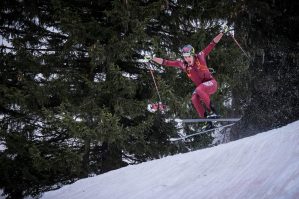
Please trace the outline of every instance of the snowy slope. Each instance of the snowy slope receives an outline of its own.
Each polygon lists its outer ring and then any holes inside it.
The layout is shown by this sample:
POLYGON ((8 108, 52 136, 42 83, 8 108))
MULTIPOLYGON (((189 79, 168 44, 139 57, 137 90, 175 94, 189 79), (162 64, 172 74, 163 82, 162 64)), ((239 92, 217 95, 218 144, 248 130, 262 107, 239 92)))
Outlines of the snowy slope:
POLYGON ((246 199, 250 198, 255 199, 267 198, 272 199, 299 199, 299 120, 284 127, 270 131, 237 141, 215 147, 179 155, 171 156, 162 159, 127 167, 94 177, 80 180, 71 185, 65 186, 58 190, 45 193, 42 199, 100 199, 151 199, 155 198, 160 199, 197 199, 201 198, 208 199, 221 199, 225 198, 234 199, 246 199))

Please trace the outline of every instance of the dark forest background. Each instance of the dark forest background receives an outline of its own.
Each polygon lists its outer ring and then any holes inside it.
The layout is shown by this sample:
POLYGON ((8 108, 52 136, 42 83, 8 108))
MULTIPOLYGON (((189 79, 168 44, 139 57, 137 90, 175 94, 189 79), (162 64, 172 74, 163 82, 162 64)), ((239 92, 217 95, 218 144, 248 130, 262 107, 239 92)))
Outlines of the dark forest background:
MULTIPOLYGON (((238 47, 230 34, 225 35, 208 57, 208 65, 216 71, 215 76, 219 84, 219 91, 212 97, 217 109, 223 117, 243 117, 231 131, 231 140, 238 139, 287 124, 299 119, 298 36, 298 1, 252 0, 187 1, 173 0, 141 1, 119 0, 88 0, 84 1, 56 0, 0 0, 0 30, 1 36, 0 51, 0 126, 0 187, 7 198, 22 198, 29 195, 39 197, 42 192, 53 189, 86 177, 99 174, 131 164, 135 164, 169 155, 210 146, 213 138, 209 135, 199 135, 191 142, 172 143, 168 139, 179 135, 173 118, 196 118, 196 114, 191 104, 190 100, 194 87, 186 75, 173 68, 166 68, 154 65, 155 75, 163 101, 171 109, 165 114, 151 113, 146 110, 147 104, 158 100, 148 68, 137 60, 142 58, 145 51, 164 58, 173 59, 181 58, 179 50, 184 44, 191 44, 200 52, 221 30, 224 24, 228 24, 234 36, 247 53, 248 57, 238 47)), ((192 128, 186 128, 186 132, 192 133, 192 128)))

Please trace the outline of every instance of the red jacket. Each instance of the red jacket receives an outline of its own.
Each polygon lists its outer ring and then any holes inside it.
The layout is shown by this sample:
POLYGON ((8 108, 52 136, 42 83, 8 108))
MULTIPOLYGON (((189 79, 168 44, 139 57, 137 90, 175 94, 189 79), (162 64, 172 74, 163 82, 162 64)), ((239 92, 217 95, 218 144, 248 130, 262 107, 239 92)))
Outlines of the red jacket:
POLYGON ((164 59, 162 65, 167 66, 178 67, 182 70, 187 73, 188 76, 194 83, 197 86, 202 83, 214 79, 209 70, 207 66, 205 57, 209 54, 216 44, 213 40, 206 48, 197 54, 194 55, 195 61, 194 59, 194 63, 192 66, 188 66, 188 64, 183 60, 184 61, 179 60, 175 61, 167 60, 164 59))

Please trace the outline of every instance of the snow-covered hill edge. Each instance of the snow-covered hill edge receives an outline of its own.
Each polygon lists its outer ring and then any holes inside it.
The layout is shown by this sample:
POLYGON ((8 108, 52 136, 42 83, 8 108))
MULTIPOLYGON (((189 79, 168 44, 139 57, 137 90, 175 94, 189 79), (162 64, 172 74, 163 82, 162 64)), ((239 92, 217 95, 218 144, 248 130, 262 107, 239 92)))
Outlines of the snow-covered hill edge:
POLYGON ((130 166, 101 175, 77 181, 73 184, 65 186, 58 190, 45 193, 42 198, 45 199, 53 199, 57 198, 64 199, 99 199, 150 199, 155 198, 160 199, 203 198, 207 199, 226 198, 232 199, 265 198, 273 199, 275 198, 292 199, 299 198, 299 120, 284 127, 259 134, 251 137, 210 148, 188 153, 171 156, 158 160, 130 166))

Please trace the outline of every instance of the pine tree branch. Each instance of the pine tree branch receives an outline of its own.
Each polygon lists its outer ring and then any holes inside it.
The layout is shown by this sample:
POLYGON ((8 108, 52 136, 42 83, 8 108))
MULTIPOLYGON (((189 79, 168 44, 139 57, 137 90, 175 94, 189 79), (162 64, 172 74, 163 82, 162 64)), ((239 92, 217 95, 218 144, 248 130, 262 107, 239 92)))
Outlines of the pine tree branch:
MULTIPOLYGON (((66 51, 61 47, 60 49, 52 48, 54 49, 49 49, 33 48, 22 48, 29 51, 49 52, 59 52, 66 51)), ((18 48, 10 47, 11 46, 0 45, 1 50, 2 49, 17 50, 18 50, 18 48)), ((72 49, 78 52, 82 52, 87 53, 88 51, 83 49, 75 48, 72 49)))
MULTIPOLYGON (((0 26, 0 33, 3 35, 7 34, 11 34, 13 33, 19 35, 19 36, 28 34, 28 31, 22 30, 16 28, 12 28, 3 26, 0 26)), ((64 39, 68 39, 68 36, 61 34, 57 32, 53 32, 46 30, 41 32, 43 32, 43 34, 36 34, 31 36, 42 37, 48 37, 64 39)))

